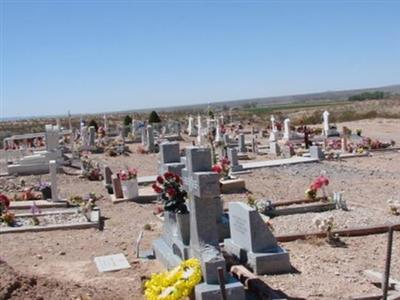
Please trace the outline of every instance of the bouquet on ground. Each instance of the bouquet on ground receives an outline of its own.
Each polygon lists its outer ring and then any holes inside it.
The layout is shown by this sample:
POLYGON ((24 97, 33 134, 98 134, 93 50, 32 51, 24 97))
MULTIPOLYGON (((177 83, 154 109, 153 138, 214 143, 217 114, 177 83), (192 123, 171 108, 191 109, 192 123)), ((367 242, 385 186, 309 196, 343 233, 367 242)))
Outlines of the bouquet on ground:
POLYGON ((86 213, 90 212, 95 206, 96 208, 96 201, 97 201, 103 197, 101 195, 97 196, 95 193, 91 192, 83 196, 72 196, 70 199, 70 203, 73 205, 78 207, 81 212, 86 213))
POLYGON ((321 189, 323 193, 323 197, 326 198, 325 191, 324 187, 329 185, 329 180, 326 176, 320 175, 313 181, 308 189, 307 189, 305 193, 308 198, 314 200, 317 198, 317 191, 321 189))
POLYGON ((120 170, 117 174, 118 178, 122 181, 125 181, 135 179, 137 178, 138 172, 136 168, 129 168, 126 170, 120 170))
POLYGON ((92 181, 94 181, 103 180, 102 175, 99 164, 90 159, 87 155, 85 155, 81 157, 82 175, 84 177, 92 181))
POLYGON ((216 164, 212 167, 212 171, 217 173, 220 174, 223 179, 229 179, 230 177, 230 173, 231 169, 230 166, 230 162, 227 158, 223 158, 216 164))
POLYGON ((187 193, 183 190, 182 183, 180 176, 176 174, 170 172, 166 172, 163 176, 158 176, 156 182, 152 186, 155 192, 161 195, 162 202, 163 202, 165 211, 170 211, 175 213, 184 214, 189 213, 186 204, 187 193))

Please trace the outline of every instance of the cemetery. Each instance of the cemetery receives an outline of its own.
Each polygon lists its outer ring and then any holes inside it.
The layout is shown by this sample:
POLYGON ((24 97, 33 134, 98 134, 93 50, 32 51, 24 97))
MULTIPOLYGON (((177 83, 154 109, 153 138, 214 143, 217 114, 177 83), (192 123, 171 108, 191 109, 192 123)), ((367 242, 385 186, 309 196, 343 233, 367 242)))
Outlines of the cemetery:
MULTIPOLYGON (((24 274, 57 283, 60 291, 76 290, 77 299, 378 299, 387 259, 387 238, 392 234, 389 300, 399 298, 400 262, 398 232, 400 228, 400 149, 396 146, 400 141, 398 121, 382 120, 367 120, 338 124, 329 122, 330 113, 326 109, 321 116, 321 124, 305 126, 292 126, 290 118, 272 115, 261 123, 243 121, 221 112, 188 114, 180 119, 153 123, 137 116, 121 118, 102 116, 97 127, 81 116, 77 128, 47 124, 42 133, 33 137, 28 134, 6 139, 1 150, 3 161, 0 180, 0 240, 1 258, 0 271, 10 278, 12 274, 24 274), (12 158, 16 150, 20 156, 12 158)), ((20 295, 17 287, 11 294, 20 295)))

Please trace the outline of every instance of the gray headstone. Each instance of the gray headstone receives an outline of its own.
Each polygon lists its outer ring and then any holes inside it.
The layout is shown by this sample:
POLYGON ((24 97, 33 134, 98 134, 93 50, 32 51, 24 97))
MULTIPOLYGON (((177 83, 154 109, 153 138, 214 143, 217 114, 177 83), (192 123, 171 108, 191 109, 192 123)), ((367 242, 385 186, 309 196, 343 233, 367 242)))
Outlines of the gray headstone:
POLYGON ((278 156, 280 155, 280 148, 278 143, 274 141, 275 142, 270 142, 270 154, 278 156))
POLYGON ((231 234, 231 239, 242 248, 248 251, 260 252, 277 247, 277 241, 259 214, 255 209, 244 203, 238 202, 231 202, 229 205, 229 210, 231 234))
POLYGON ((141 141, 142 145, 144 145, 145 146, 147 142, 146 133, 146 128, 143 126, 141 129, 141 141))
POLYGON ((227 151, 228 159, 230 162, 232 167, 237 166, 238 164, 238 156, 237 149, 233 148, 228 148, 227 151))
POLYGON ((322 160, 326 157, 325 156, 321 148, 322 147, 316 146, 311 146, 309 147, 310 151, 310 157, 312 158, 316 158, 320 160, 322 160))
POLYGON ((211 171, 212 165, 212 159, 210 149, 207 148, 189 147, 187 148, 186 149, 186 167, 189 173, 200 172, 206 172, 211 171))
POLYGON ((239 138, 238 144, 239 150, 240 153, 244 153, 247 152, 245 141, 245 135, 240 133, 239 138))
POLYGON ((155 150, 154 140, 154 136, 153 127, 150 125, 148 125, 147 128, 147 147, 149 152, 154 152, 155 150))
POLYGON ((104 178, 104 183, 107 185, 111 185, 112 183, 112 173, 111 169, 107 166, 104 166, 103 172, 104 178))
POLYGON ((223 135, 223 141, 225 145, 229 145, 230 143, 230 139, 228 134, 226 133, 224 134, 223 135))
POLYGON ((90 146, 94 146, 95 145, 96 131, 96 130, 94 126, 90 126, 89 129, 89 144, 90 146))
POLYGON ((165 142, 167 143, 162 143, 160 146, 160 163, 164 164, 169 163, 175 163, 180 162, 180 152, 179 143, 177 142, 165 142))
POLYGON ((281 152, 283 157, 285 158, 289 158, 295 155, 295 153, 293 147, 289 145, 283 145, 282 148, 282 152, 281 152))
POLYGON ((248 265, 257 275, 266 274, 286 273, 291 271, 291 266, 288 252, 279 246, 275 238, 257 211, 244 203, 232 202, 229 205, 230 224, 231 238, 224 240, 224 249, 233 256, 238 258, 240 262, 248 265))

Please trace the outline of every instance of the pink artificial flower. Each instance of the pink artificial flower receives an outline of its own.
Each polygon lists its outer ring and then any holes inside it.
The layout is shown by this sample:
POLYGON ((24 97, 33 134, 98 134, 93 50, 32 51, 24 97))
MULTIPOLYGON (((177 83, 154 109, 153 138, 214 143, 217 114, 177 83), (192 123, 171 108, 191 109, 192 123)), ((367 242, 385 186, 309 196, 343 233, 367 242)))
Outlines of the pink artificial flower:
POLYGON ((136 177, 138 173, 137 169, 135 168, 129 168, 128 170, 128 174, 132 176, 132 177, 136 177))

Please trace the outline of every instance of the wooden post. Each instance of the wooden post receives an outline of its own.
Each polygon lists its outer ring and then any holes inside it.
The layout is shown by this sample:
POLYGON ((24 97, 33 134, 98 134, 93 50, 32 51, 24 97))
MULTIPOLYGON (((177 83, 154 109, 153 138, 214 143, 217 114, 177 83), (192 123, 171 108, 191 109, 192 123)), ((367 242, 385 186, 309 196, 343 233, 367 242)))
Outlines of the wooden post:
POLYGON ((390 272, 391 260, 392 251, 393 235, 394 228, 391 226, 389 227, 388 236, 388 240, 386 257, 385 268, 384 278, 383 287, 383 300, 387 300, 388 289, 390 272))
POLYGON ((221 294, 221 300, 227 300, 226 290, 225 288, 225 284, 224 271, 222 267, 218 267, 217 272, 218 270, 218 276, 220 288, 221 294))

